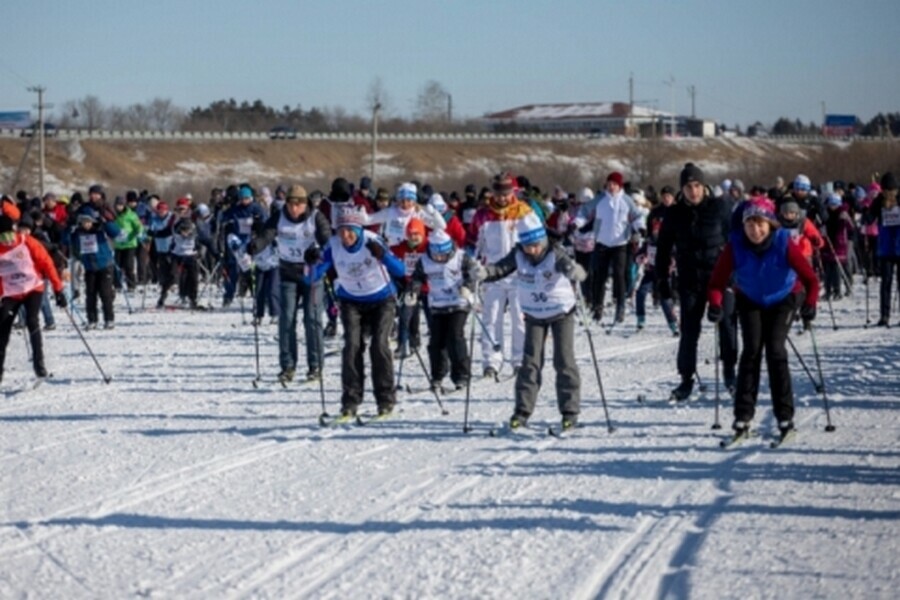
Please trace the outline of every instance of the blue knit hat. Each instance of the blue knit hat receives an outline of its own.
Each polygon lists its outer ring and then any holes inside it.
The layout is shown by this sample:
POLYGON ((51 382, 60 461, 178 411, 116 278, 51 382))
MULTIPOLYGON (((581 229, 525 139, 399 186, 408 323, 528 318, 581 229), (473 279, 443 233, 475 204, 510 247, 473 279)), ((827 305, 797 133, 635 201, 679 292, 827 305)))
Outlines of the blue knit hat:
POLYGON ((529 245, 537 243, 547 238, 547 233, 543 224, 535 213, 532 212, 527 214, 515 224, 520 244, 525 245, 529 245))

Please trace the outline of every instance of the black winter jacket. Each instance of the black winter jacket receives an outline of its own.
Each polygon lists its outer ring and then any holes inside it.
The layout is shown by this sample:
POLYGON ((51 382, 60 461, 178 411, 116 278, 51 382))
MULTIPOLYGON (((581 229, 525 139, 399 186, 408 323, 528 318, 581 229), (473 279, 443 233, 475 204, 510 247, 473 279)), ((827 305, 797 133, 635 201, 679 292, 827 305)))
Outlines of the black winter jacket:
POLYGON ((690 205, 680 193, 675 204, 671 205, 666 211, 657 243, 656 268, 659 273, 667 273, 674 247, 678 276, 678 288, 683 292, 696 292, 705 293, 708 282, 719 255, 728 239, 729 234, 731 213, 728 202, 722 198, 715 198, 707 188, 707 195, 698 205, 690 205))

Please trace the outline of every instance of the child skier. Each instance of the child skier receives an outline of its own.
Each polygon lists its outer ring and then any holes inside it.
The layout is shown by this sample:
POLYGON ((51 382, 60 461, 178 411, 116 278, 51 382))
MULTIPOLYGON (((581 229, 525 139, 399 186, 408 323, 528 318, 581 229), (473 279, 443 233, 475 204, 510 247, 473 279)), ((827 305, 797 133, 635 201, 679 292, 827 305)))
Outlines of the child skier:
POLYGON ((411 351, 419 348, 421 339, 420 328, 420 294, 429 292, 427 286, 416 290, 410 288, 411 277, 420 258, 424 256, 428 248, 424 223, 419 218, 413 218, 408 221, 404 240, 390 247, 391 252, 404 263, 405 271, 405 276, 400 279, 401 301, 399 308, 399 321, 397 331, 398 344, 397 357, 402 358, 409 357, 411 351))
POLYGON ((560 248, 549 244, 547 233, 538 216, 531 212, 516 222, 518 245, 496 264, 476 270, 475 279, 480 279, 483 271, 485 281, 497 281, 516 271, 516 291, 519 304, 524 315, 525 332, 524 355, 515 382, 515 410, 509 422, 510 429, 514 430, 526 425, 534 409, 541 383, 541 374, 547 333, 552 332, 557 401, 562 418, 562 430, 575 427, 580 409, 580 377, 574 354, 574 336, 576 297, 572 284, 584 281, 587 276, 586 271, 560 248))
POLYGON ((177 281, 179 298, 182 302, 188 302, 191 310, 199 309, 197 301, 198 292, 199 272, 197 240, 197 231, 189 213, 181 216, 174 226, 171 251, 173 262, 173 271, 179 276, 177 281))
MULTIPOLYGON (((830 194, 826 200, 827 214, 824 226, 826 238, 821 254, 824 270, 825 297, 835 300, 841 300, 841 287, 842 273, 846 274, 848 270, 848 258, 850 251, 850 236, 855 227, 854 223, 848 212, 847 207, 843 205, 841 197, 836 194, 830 194)), ((851 290, 847 289, 848 296, 851 290)))
POLYGON ((412 275, 411 292, 417 296, 427 286, 428 303, 431 313, 428 348, 431 371, 431 386, 438 391, 447 372, 447 358, 449 357, 450 377, 456 390, 465 386, 470 377, 470 361, 464 333, 464 327, 473 299, 473 272, 479 268, 474 260, 464 252, 456 247, 447 232, 438 230, 429 235, 427 253, 418 260, 412 275))
POLYGON ((72 235, 72 252, 80 261, 84 267, 85 301, 88 324, 86 329, 96 329, 98 325, 98 296, 102 304, 104 323, 104 329, 114 329, 114 294, 113 285, 114 265, 113 242, 119 235, 121 231, 114 220, 102 220, 96 211, 91 207, 83 207, 77 218, 77 227, 72 235))
POLYGON ((749 436, 750 423, 754 417, 760 378, 760 368, 763 349, 765 350, 774 413, 782 438, 793 431, 794 406, 791 380, 785 343, 794 314, 798 307, 804 322, 815 319, 819 285, 816 274, 787 230, 781 228, 775 214, 775 206, 771 201, 760 197, 748 201, 743 212, 743 228, 732 232, 716 264, 709 283, 707 319, 715 323, 721 320, 723 295, 732 278, 743 341, 739 364, 733 423, 736 438, 749 436))

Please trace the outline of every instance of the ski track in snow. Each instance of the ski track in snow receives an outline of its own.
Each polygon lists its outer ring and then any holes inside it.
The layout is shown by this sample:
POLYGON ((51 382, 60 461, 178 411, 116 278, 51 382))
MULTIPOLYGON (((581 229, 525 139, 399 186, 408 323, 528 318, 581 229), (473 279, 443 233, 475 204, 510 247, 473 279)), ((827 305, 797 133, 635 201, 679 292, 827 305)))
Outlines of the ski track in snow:
MULTIPOLYGON (((606 328, 590 324, 615 433, 608 435, 586 336, 579 326, 577 353, 582 381, 582 431, 562 441, 538 433, 524 439, 487 437, 486 430, 511 414, 513 382, 472 381, 471 434, 461 433, 464 390, 442 398, 452 415, 441 417, 416 360, 407 365, 402 379, 420 392, 398 394, 398 414, 393 420, 361 427, 319 428, 319 384, 292 384, 286 391, 270 380, 278 365, 272 326, 260 327, 262 384, 254 390, 253 331, 237 312, 146 311, 128 315, 122 302, 115 331, 86 332, 88 340, 113 382, 105 386, 68 323, 45 337, 48 364, 57 376, 37 389, 5 398, 0 414, 0 596, 64 597, 476 597, 659 598, 788 597, 890 598, 900 576, 897 553, 900 513, 897 329, 863 329, 862 301, 835 303, 836 331, 823 304, 816 331, 836 433, 825 433, 821 398, 791 353, 799 437, 781 450, 769 450, 767 436, 774 430, 764 373, 756 424, 764 436, 724 452, 717 445, 731 423, 731 398, 721 390, 721 432, 711 432, 714 390, 711 335, 701 337, 697 366, 709 390, 674 408, 664 401, 677 378, 673 364, 677 347, 658 311, 650 310, 647 329, 637 334, 624 323, 605 336, 606 328)), ((540 430, 558 420, 549 347, 542 391, 533 420, 540 430)), ((19 336, 12 337, 3 390, 27 386, 30 370, 19 336)), ((326 403, 337 411, 340 360, 326 360, 326 403)), ((791 336, 816 377, 808 334, 791 336)), ((480 343, 476 344, 473 373, 480 373, 480 343)))

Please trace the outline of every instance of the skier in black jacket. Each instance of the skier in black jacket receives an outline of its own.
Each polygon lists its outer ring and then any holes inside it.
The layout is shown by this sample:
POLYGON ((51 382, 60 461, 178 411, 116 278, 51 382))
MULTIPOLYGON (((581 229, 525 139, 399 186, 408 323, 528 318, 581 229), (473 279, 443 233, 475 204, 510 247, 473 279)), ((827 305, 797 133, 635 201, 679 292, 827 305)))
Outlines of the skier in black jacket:
MULTIPOLYGON (((681 401, 688 399, 692 391, 697 359, 697 347, 706 305, 706 292, 709 279, 719 255, 728 239, 731 215, 728 202, 721 198, 716 198, 709 187, 705 185, 703 172, 694 163, 687 163, 680 175, 681 190, 674 204, 668 208, 659 234, 655 266, 658 273, 668 272, 674 245, 678 279, 678 289, 680 302, 681 332, 677 362, 681 383, 672 393, 672 400, 681 401)), ((731 391, 735 385, 736 337, 731 316, 733 312, 733 294, 726 294, 723 306, 723 317, 720 322, 720 355, 723 362, 725 386, 731 391)), ((669 278, 659 278, 658 295, 663 300, 673 297, 669 278)))

